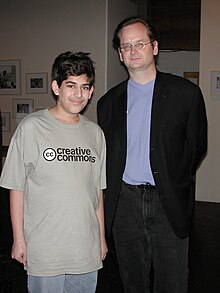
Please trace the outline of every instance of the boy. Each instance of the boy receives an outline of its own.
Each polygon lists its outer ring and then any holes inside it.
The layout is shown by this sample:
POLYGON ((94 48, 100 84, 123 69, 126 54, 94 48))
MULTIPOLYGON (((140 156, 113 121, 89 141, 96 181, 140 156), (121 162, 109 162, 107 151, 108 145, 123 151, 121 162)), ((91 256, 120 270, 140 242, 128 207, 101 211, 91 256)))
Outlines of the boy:
POLYGON ((79 113, 84 109, 92 95, 95 73, 92 61, 86 53, 65 52, 61 54, 56 58, 52 68, 52 89, 56 99, 56 105, 52 108, 39 111, 28 116, 21 122, 13 136, 3 170, 0 185, 10 190, 10 205, 13 235, 12 257, 21 263, 27 268, 28 280, 28 290, 32 293, 46 293, 75 292, 90 293, 95 292, 97 280, 97 270, 102 267, 102 260, 106 257, 107 249, 104 234, 104 218, 102 189, 106 188, 105 167, 105 142, 103 134, 98 126, 79 113))

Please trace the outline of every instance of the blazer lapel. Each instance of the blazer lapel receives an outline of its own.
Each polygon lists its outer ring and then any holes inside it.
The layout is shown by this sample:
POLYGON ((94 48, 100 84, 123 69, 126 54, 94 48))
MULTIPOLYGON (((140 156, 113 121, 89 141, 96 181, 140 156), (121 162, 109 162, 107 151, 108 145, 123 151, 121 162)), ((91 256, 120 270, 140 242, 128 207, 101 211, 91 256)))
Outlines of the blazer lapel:
POLYGON ((116 131, 118 135, 117 135, 121 144, 124 153, 125 151, 126 153, 127 132, 127 82, 126 80, 118 90, 116 96, 118 97, 114 99, 113 107, 115 131, 116 131))
POLYGON ((151 133, 150 138, 152 143, 156 137, 163 122, 163 118, 166 111, 167 106, 168 102, 168 98, 167 94, 166 85, 160 72, 157 72, 156 80, 155 81, 155 85, 154 89, 152 106, 151 119, 151 133))

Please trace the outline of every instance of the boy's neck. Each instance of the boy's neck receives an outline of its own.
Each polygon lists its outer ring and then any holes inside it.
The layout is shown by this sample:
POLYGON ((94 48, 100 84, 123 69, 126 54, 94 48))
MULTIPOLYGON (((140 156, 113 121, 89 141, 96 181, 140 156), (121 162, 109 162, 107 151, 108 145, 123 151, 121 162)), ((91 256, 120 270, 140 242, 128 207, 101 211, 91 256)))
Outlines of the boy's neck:
POLYGON ((55 106, 50 108, 49 107, 49 111, 53 117, 59 121, 64 124, 75 124, 79 122, 80 118, 79 119, 79 115, 78 113, 76 114, 71 114, 63 113, 63 111, 57 110, 59 109, 55 106))

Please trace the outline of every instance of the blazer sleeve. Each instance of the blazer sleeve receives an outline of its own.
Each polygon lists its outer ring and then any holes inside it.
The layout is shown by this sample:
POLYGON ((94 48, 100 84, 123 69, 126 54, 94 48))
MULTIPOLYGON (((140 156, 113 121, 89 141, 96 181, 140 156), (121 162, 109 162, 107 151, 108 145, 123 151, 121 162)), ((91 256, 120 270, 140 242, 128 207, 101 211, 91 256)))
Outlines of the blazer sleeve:
POLYGON ((199 87, 196 87, 192 101, 192 103, 189 114, 187 126, 187 142, 188 146, 189 154, 191 154, 190 162, 192 163, 191 169, 194 176, 198 167, 198 166, 206 153, 207 149, 207 119, 205 105, 202 93, 199 87))

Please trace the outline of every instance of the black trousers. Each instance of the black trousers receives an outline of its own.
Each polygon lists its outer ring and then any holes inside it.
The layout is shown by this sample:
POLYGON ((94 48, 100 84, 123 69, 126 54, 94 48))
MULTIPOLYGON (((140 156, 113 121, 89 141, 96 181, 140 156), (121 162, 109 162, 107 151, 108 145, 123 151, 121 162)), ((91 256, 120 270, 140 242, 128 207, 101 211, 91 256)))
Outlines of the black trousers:
POLYGON ((153 282, 154 293, 186 293, 188 281, 188 238, 184 239, 179 239, 173 231, 167 219, 160 201, 158 193, 156 189, 148 186, 142 188, 123 183, 117 209, 116 216, 113 227, 113 234, 120 273, 125 293, 150 293, 150 279, 149 277, 152 264, 154 271, 154 284, 153 282))

